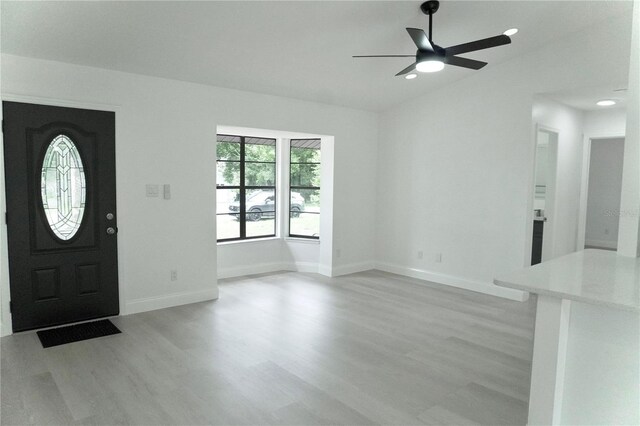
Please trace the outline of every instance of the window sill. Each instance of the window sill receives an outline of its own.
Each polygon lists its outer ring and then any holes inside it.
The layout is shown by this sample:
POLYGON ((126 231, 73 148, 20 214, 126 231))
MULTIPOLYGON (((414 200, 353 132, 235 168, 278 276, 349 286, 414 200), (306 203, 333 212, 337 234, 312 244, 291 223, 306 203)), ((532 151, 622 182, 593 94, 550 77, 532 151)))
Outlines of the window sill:
POLYGON ((259 243, 273 241, 280 240, 283 238, 279 237, 267 237, 263 238, 260 238, 240 240, 229 241, 221 242, 217 242, 218 247, 219 246, 223 246, 240 244, 259 243))
POLYGON ((318 239, 313 239, 294 237, 286 237, 283 239, 287 242, 301 243, 308 244, 320 244, 320 240, 318 239))

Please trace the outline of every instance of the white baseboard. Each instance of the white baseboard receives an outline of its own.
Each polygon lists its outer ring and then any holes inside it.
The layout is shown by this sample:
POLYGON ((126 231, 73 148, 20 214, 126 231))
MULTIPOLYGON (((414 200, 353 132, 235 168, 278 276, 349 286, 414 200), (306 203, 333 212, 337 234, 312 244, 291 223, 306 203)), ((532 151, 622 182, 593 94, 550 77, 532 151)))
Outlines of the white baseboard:
POLYGON ((313 262, 294 262, 292 263, 285 263, 283 269, 286 270, 300 272, 314 273, 318 273, 318 264, 313 262))
POLYGON ((477 281, 459 277, 382 262, 367 261, 330 268, 310 262, 282 263, 277 262, 258 264, 232 268, 218 269, 218 279, 280 271, 293 271, 319 273, 323 275, 333 277, 375 269, 437 283, 518 301, 524 301, 528 299, 528 293, 517 290, 495 286, 493 283, 477 281))
POLYGON ((492 283, 472 280, 465 278, 413 268, 382 262, 375 262, 375 268, 383 271, 406 276, 436 283, 464 289, 522 302, 528 299, 529 295, 527 292, 506 288, 496 286, 492 283))
POLYGON ((318 273, 324 276, 331 277, 332 275, 332 268, 326 265, 318 265, 318 273))
POLYGON ((617 249, 617 241, 596 240, 590 239, 589 240, 585 240, 585 246, 595 247, 609 249, 613 249, 613 250, 617 249))
POLYGON ((261 263, 228 268, 219 268, 217 274, 218 279, 237 277, 240 276, 258 274, 286 270, 285 265, 281 262, 272 262, 268 263, 261 263))
POLYGON ((365 262, 361 262, 338 266, 333 268, 331 276, 338 276, 350 274, 360 272, 374 269, 374 261, 367 261, 365 262))
POLYGON ((258 274, 281 271, 291 271, 300 272, 319 273, 319 265, 312 262, 270 262, 251 265, 246 265, 230 268, 222 268, 218 270, 218 279, 231 278, 246 275, 251 275, 258 274))
POLYGON ((281 271, 290 271, 316 273, 330 277, 344 275, 373 269, 374 265, 373 261, 369 261, 339 266, 332 269, 323 265, 319 265, 313 262, 275 262, 241 266, 232 268, 223 268, 218 270, 218 279, 229 278, 241 276, 281 271))
POLYGON ((217 299, 218 297, 218 289, 217 288, 191 292, 184 292, 146 298, 137 299, 126 302, 124 311, 120 315, 127 315, 182 305, 217 299))

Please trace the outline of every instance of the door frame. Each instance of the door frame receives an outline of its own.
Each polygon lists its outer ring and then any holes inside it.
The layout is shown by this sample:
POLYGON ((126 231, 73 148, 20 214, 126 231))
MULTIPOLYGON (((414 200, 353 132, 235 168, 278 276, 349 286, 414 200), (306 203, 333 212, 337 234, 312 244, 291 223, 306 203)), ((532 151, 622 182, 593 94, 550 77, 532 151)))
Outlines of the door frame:
POLYGON ((586 239, 586 225, 588 201, 588 192, 591 154, 592 140, 611 139, 616 139, 621 138, 626 140, 626 135, 617 133, 613 135, 605 133, 584 134, 583 143, 582 176, 581 175, 580 195, 578 223, 578 233, 576 241, 576 250, 579 251, 584 250, 586 239))
MULTIPOLYGON (((527 267, 531 266, 531 261, 533 237, 534 204, 535 190, 535 181, 537 158, 537 145, 538 141, 537 136, 540 131, 549 133, 553 133, 558 136, 554 146, 555 153, 555 160, 554 181, 553 202, 551 210, 545 207, 545 215, 548 219, 544 230, 543 245, 545 237, 547 240, 547 245, 554 240, 553 225, 553 220, 556 216, 557 196, 556 186, 558 167, 558 146, 561 133, 559 129, 537 122, 536 121, 532 127, 531 146, 533 160, 531 164, 527 203, 526 222, 525 227, 526 231, 525 240, 525 252, 524 266, 527 267)), ((553 244, 549 250, 553 253, 553 244)), ((543 246, 543 262, 545 251, 543 246)))
MULTIPOLYGON (((116 205, 121 206, 119 186, 118 167, 118 154, 117 143, 121 136, 118 124, 118 117, 121 113, 121 106, 110 104, 77 101, 16 94, 12 93, 2 93, 0 101, 9 101, 43 105, 106 111, 114 112, 116 121, 115 132, 116 164, 116 205)), ((10 286, 8 253, 7 224, 3 218, 0 228, 0 337, 13 334, 9 302, 11 298, 10 293, 10 286)), ((6 190, 4 174, 4 132, 0 140, 0 179, 0 216, 6 212, 6 190)), ((122 271, 120 257, 118 257, 118 283, 120 315, 122 315, 125 304, 125 289, 122 285, 122 271)), ((121 253, 121 238, 117 239, 117 250, 121 253)), ((0 118, 2 118, 2 111, 0 107, 0 118)))

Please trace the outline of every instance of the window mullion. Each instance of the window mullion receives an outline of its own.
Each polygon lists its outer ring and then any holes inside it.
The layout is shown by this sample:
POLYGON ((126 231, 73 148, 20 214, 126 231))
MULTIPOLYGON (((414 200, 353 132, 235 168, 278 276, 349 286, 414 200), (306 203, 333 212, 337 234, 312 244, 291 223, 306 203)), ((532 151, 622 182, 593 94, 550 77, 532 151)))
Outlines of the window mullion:
POLYGON ((240 238, 242 239, 246 238, 246 198, 245 175, 245 137, 241 137, 240 140, 240 190, 239 194, 240 198, 239 202, 240 214, 240 238))

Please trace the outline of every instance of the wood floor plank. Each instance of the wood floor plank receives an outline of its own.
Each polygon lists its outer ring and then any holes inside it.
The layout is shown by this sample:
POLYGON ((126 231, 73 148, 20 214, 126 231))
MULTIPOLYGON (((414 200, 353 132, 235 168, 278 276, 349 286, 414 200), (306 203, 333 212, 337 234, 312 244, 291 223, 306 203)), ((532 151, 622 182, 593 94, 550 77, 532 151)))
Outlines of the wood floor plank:
POLYGON ((123 334, 43 349, 34 333, 22 333, 1 339, 1 424, 46 424, 103 425, 126 424, 313 425, 525 424, 527 407, 535 301, 515 302, 377 271, 370 271, 336 278, 306 273, 283 272, 220 280, 220 299, 113 319, 123 334))
POLYGON ((440 405, 452 413, 471 422, 481 424, 504 425, 510 425, 525 424, 527 419, 527 404, 521 401, 503 393, 494 391, 481 385, 472 383, 453 394, 449 395, 447 399, 440 405))

